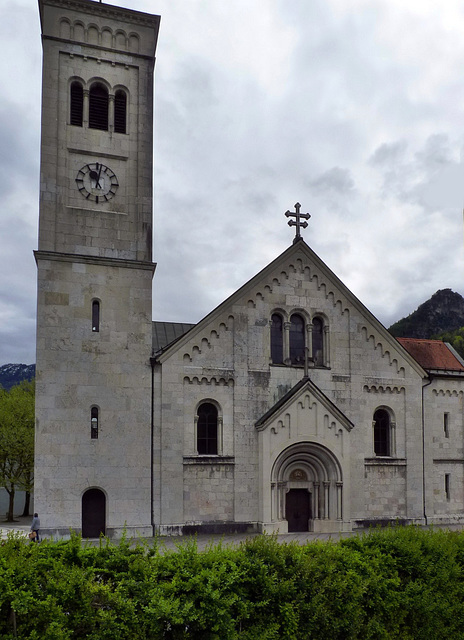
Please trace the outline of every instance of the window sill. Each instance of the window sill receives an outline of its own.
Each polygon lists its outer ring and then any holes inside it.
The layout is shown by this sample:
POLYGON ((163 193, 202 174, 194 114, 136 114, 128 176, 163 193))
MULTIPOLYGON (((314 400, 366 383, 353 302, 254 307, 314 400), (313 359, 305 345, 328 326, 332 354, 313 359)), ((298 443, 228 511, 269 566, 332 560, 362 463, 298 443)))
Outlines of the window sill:
POLYGON ((384 465, 391 466, 406 466, 407 462, 405 458, 399 458, 388 456, 374 456, 376 457, 365 458, 364 462, 366 466, 380 466, 384 465))
POLYGON ((224 465, 235 465, 235 460, 234 456, 212 455, 195 455, 191 456, 183 456, 183 465, 215 465, 219 464, 224 465))

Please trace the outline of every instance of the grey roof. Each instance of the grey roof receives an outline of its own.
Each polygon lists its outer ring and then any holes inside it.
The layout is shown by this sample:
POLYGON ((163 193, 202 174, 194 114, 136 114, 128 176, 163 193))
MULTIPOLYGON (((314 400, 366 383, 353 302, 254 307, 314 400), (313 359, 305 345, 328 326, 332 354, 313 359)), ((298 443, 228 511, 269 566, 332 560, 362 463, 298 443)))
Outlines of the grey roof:
POLYGON ((164 348, 176 340, 183 335, 193 327, 196 325, 187 323, 152 321, 152 344, 153 352, 156 353, 164 348))

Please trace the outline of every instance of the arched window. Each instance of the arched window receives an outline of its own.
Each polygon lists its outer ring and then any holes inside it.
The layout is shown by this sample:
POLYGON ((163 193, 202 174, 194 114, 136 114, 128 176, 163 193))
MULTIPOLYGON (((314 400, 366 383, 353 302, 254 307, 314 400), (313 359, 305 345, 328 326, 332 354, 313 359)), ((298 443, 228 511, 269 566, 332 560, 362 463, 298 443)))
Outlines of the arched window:
POLYGON ((93 300, 92 303, 92 331, 95 332, 99 332, 100 324, 100 302, 97 300, 93 300))
POLYGON ((70 94, 70 124, 76 126, 82 127, 83 123, 83 88, 80 82, 75 81, 71 83, 70 94))
POLYGON ((199 455, 218 455, 218 409, 211 403, 205 402, 198 407, 197 416, 197 451, 199 455))
POLYGON ((281 364, 284 362, 283 353, 283 320, 280 314, 274 313, 276 314, 272 314, 271 321, 271 359, 272 363, 277 364, 281 364))
POLYGON ((114 107, 114 132, 119 133, 126 134, 126 121, 127 101, 127 97, 125 92, 121 90, 117 90, 115 94, 114 107))
POLYGON ((374 453, 378 456, 391 456, 391 421, 389 413, 384 409, 377 409, 374 414, 374 453))
POLYGON ((290 353, 290 360, 292 364, 304 364, 305 356, 305 323, 303 317, 298 314, 293 314, 290 319, 290 331, 289 335, 290 353))
POLYGON ((314 317, 312 324, 312 355, 315 366, 324 366, 324 325, 322 319, 318 317, 314 317))
POLYGON ((97 407, 92 407, 91 410, 91 439, 98 439, 99 421, 99 411, 97 407))
POLYGON ((90 87, 89 98, 89 127, 91 128, 103 130, 108 130, 108 106, 109 100, 108 95, 108 91, 105 86, 100 83, 95 83, 90 87))

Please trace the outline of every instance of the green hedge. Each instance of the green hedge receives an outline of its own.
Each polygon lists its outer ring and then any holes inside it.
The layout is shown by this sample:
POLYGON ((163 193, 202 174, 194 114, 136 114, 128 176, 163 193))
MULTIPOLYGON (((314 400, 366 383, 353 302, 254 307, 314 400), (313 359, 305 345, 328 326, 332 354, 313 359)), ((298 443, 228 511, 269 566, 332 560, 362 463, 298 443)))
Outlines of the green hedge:
POLYGON ((258 536, 237 548, 212 547, 203 552, 197 550, 195 542, 187 541, 173 551, 167 551, 158 545, 133 547, 125 540, 114 546, 104 539, 98 547, 84 546, 79 536, 65 542, 33 544, 13 536, 0 546, 0 635, 1 639, 66 640, 81 638, 95 640, 182 639, 223 640, 364 639, 464 639, 464 535, 458 532, 426 531, 411 527, 372 532, 368 535, 348 538, 337 543, 279 544, 274 537, 258 536))

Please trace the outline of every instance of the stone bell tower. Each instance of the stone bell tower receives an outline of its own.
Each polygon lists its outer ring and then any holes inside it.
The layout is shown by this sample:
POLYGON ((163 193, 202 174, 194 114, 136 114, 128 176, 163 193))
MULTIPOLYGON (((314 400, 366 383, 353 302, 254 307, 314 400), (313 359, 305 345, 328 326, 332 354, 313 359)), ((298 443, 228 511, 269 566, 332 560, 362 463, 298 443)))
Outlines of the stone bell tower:
POLYGON ((43 531, 63 536, 76 529, 89 537, 118 534, 124 527, 133 534, 152 535, 151 394, 150 359, 152 330, 152 224, 153 72, 160 17, 88 0, 39 0, 43 48, 43 75, 39 242, 35 255, 38 271, 35 509, 39 512, 43 531))

